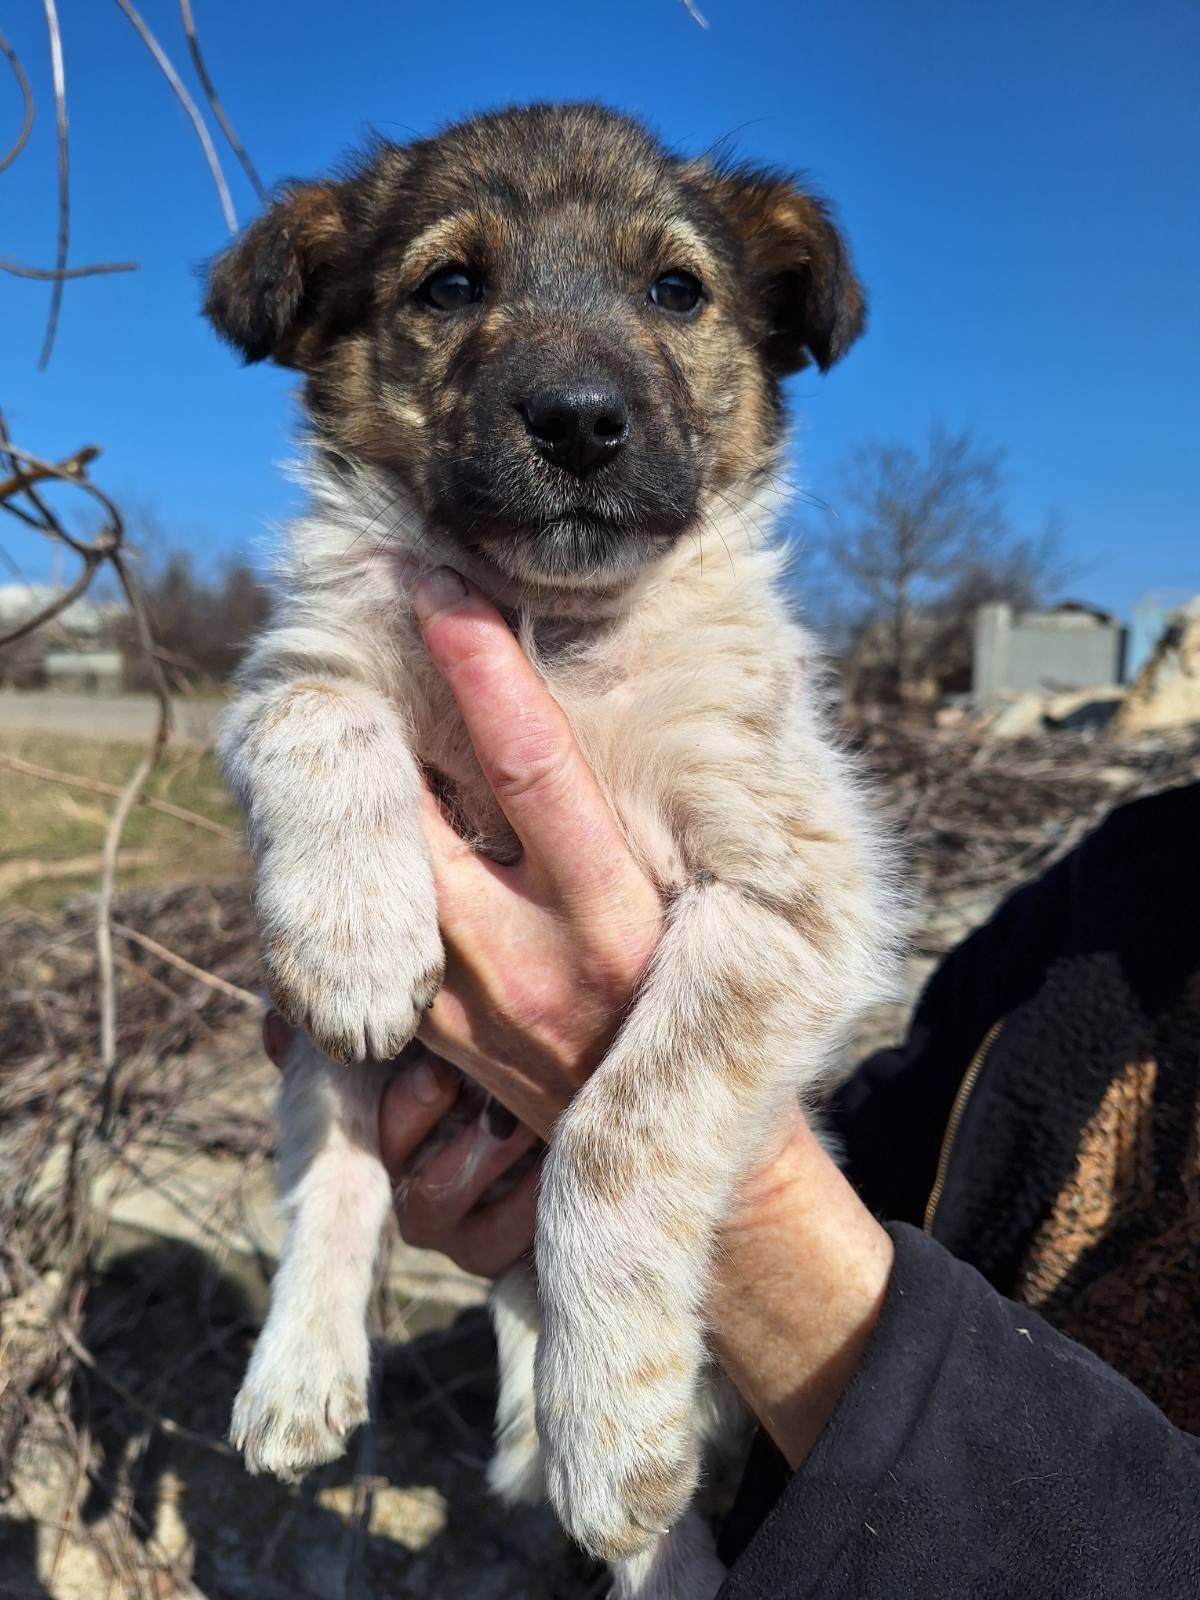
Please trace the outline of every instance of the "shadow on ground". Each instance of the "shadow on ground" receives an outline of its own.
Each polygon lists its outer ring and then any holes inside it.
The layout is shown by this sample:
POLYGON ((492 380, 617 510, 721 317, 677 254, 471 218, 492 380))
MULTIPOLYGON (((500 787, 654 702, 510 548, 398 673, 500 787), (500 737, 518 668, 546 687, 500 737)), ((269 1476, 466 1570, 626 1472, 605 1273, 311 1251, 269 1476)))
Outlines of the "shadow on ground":
POLYGON ((21 1476, 26 1484, 62 1482, 61 1495, 25 1496, 0 1519, 0 1591, 10 1600, 154 1596, 201 1592, 209 1600, 409 1600, 577 1600, 601 1592, 594 1572, 567 1546, 548 1511, 510 1512, 491 1501, 482 1487, 494 1393, 493 1347, 485 1313, 464 1311, 448 1329, 391 1347, 380 1363, 374 1425, 353 1440, 349 1456, 293 1488, 250 1477, 223 1443, 229 1413, 255 1332, 240 1289, 191 1246, 153 1245, 117 1257, 88 1297, 83 1338, 98 1370, 79 1366, 65 1403, 80 1438, 90 1444, 90 1469, 76 1476, 60 1462, 38 1464, 38 1441, 29 1443, 21 1476))

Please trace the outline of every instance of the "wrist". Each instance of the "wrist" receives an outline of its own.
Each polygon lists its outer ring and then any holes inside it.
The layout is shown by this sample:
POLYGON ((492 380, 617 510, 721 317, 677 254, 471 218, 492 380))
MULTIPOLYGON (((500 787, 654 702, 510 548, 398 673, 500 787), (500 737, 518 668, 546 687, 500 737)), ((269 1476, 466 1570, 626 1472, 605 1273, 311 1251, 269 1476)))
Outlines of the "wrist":
POLYGON ((793 1467, 798 1466, 822 1430, 856 1368, 886 1296, 894 1252, 889 1236, 859 1201, 852 1187, 799 1117, 775 1155, 748 1175, 721 1240, 711 1311, 715 1344, 723 1365, 758 1418, 793 1467))

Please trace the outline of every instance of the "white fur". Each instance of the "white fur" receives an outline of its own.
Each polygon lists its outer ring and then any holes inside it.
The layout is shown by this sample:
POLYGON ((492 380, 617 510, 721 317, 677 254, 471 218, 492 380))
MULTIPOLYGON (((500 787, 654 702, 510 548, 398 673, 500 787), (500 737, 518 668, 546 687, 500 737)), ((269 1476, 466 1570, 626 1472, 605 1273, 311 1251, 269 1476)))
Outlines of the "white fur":
POLYGON ((293 1482, 313 1466, 340 1457, 349 1435, 367 1417, 370 1359, 366 1320, 380 1235, 391 1204, 391 1188, 378 1151, 378 1101, 387 1073, 379 1066, 348 1073, 322 1057, 305 1037, 297 1036, 285 1064, 280 1109, 279 1183, 287 1230, 272 1288, 270 1311, 235 1404, 230 1436, 253 1473, 266 1472, 293 1482))
MULTIPOLYGON (((254 650, 221 743, 225 764, 248 810, 271 979, 283 1008, 342 1060, 393 1053, 410 1034, 441 968, 430 869, 417 818, 418 760, 452 780, 472 835, 498 857, 513 854, 512 834, 482 778, 455 706, 422 647, 408 597, 418 574, 442 560, 460 567, 508 611, 543 680, 562 706, 637 858, 668 899, 667 928, 648 975, 608 1056, 559 1123, 547 1160, 536 1243, 541 1332, 530 1278, 516 1275, 495 1291, 502 1388, 493 1487, 513 1500, 539 1492, 543 1476, 563 1524, 588 1549, 614 1562, 620 1600, 703 1600, 721 1579, 708 1532, 691 1503, 715 1414, 703 1318, 712 1245, 737 1183, 789 1099, 817 1096, 854 1015, 891 990, 899 918, 884 843, 826 723, 812 641, 788 614, 771 502, 745 491, 626 588, 599 595, 506 585, 426 530, 383 477, 358 466, 333 474, 317 459, 309 483, 313 509, 292 530, 279 619, 254 650)), ((377 1230, 388 1200, 372 1137, 362 1131, 379 1084, 372 1070, 319 1068, 310 1050, 284 1090, 284 1186, 293 1218, 271 1313, 234 1419, 252 1465, 292 1474, 332 1453, 362 1404, 366 1344, 346 1331, 365 1306, 366 1232, 377 1230), (351 1248, 332 1270, 317 1245, 335 1231, 351 1248), (325 1428, 288 1429, 287 1396, 308 1423, 324 1403, 325 1428)))
POLYGON ((515 1265, 494 1287, 490 1302, 497 1347, 499 1382, 496 1413, 496 1446, 488 1472, 488 1487, 508 1504, 540 1504, 546 1497, 545 1475, 536 1425, 534 1398, 535 1354, 540 1325, 537 1285, 530 1263, 515 1265))

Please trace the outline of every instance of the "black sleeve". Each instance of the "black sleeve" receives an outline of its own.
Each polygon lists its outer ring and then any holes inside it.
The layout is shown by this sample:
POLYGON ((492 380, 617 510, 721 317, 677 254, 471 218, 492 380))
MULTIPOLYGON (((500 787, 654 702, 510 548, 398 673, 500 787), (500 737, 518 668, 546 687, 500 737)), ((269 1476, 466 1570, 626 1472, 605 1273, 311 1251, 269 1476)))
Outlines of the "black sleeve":
POLYGON ((806 1595, 831 1600, 987 1600, 991 1597, 1051 1597, 1055 1600, 1180 1600, 1200 1594, 1200 1440, 1176 1430, 1147 1398, 1087 1351, 1054 1331, 1040 1317, 997 1294, 977 1272, 910 1227, 895 1225, 896 1261, 887 1299, 860 1366, 819 1441, 737 1560, 719 1600, 785 1600, 806 1595))

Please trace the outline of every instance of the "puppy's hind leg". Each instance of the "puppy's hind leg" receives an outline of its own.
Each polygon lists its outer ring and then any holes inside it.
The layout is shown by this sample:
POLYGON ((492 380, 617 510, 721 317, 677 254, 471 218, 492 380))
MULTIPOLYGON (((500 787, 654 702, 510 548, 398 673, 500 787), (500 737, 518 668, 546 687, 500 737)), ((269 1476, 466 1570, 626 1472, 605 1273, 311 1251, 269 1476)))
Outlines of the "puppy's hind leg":
POLYGON ((658 1537, 648 1548, 632 1558, 615 1563, 612 1570, 614 1581, 609 1600, 714 1600, 728 1574, 718 1559, 712 1534, 694 1504, 668 1532, 658 1537))
POLYGON ((496 1419, 496 1445, 488 1471, 488 1488, 508 1505, 539 1504, 547 1497, 541 1448, 536 1429, 534 1382, 535 1353, 540 1324, 535 1271, 531 1260, 514 1266, 496 1283, 489 1303, 496 1337, 499 1378, 496 1419))
POLYGON ((287 1228, 272 1291, 270 1310, 234 1408, 230 1437, 252 1473, 268 1472, 289 1482, 343 1453, 349 1433, 367 1418, 370 1357, 367 1312, 381 1230, 391 1203, 391 1186, 378 1154, 378 1103, 388 1070, 375 1064, 350 1068, 329 1062, 303 1037, 297 1036, 284 1067, 280 1109, 279 1185, 287 1228))

